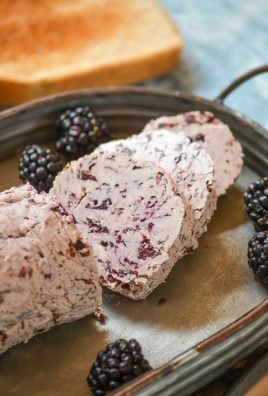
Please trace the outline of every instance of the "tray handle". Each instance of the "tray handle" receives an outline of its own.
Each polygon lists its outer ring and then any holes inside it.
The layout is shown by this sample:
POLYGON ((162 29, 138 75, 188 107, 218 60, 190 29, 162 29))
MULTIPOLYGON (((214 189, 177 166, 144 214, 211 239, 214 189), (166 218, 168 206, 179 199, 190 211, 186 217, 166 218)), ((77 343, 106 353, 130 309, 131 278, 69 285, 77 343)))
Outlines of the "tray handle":
POLYGON ((226 97, 231 93, 238 87, 245 82, 249 80, 255 76, 263 73, 268 72, 268 64, 261 66, 253 69, 247 72, 236 79, 225 88, 214 100, 220 103, 223 103, 226 97))

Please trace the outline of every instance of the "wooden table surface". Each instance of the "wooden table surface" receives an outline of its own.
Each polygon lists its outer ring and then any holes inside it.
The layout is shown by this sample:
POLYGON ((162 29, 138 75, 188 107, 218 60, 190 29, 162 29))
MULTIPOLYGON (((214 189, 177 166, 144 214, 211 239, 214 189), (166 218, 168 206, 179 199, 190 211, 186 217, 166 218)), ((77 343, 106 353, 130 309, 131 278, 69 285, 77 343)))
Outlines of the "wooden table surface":
MULTIPOLYGON (((268 9, 268 0, 216 0, 197 1, 193 0, 159 0, 173 18, 181 31, 184 39, 184 48, 182 58, 177 68, 171 75, 148 82, 146 85, 154 85, 172 89, 177 89, 189 92, 212 99, 236 77, 253 68, 268 63, 268 25, 267 21, 268 9)), ((256 77, 250 82, 245 84, 228 98, 227 105, 236 109, 268 128, 268 114, 267 110, 268 96, 268 74, 256 77)))

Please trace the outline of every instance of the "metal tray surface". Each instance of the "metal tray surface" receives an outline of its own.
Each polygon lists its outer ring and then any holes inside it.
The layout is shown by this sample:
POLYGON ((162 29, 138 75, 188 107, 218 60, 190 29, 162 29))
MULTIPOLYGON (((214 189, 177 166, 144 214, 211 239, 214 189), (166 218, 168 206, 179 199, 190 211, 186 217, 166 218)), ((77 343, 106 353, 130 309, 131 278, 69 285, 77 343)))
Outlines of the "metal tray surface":
POLYGON ((267 288, 255 281, 247 264, 247 242, 254 232, 243 207, 243 190, 261 174, 267 173, 266 163, 268 142, 263 129, 251 121, 223 106, 195 97, 184 96, 179 93, 167 93, 132 88, 103 91, 86 91, 78 94, 64 95, 22 106, 0 113, 0 190, 19 184, 17 168, 18 158, 16 150, 27 142, 50 141, 56 136, 53 124, 56 116, 62 109, 80 104, 90 104, 106 117, 115 136, 126 136, 133 132, 138 132, 150 118, 195 109, 211 110, 230 126, 245 147, 246 163, 238 180, 225 196, 219 199, 218 208, 209 226, 209 230, 200 240, 200 246, 196 252, 180 261, 172 271, 165 283, 161 285, 144 301, 135 302, 104 290, 104 307, 107 318, 103 324, 89 316, 76 322, 60 326, 31 340, 28 344, 15 347, 0 357, 0 395, 29 396, 90 395, 86 380, 88 371, 98 352, 108 343, 118 338, 137 338, 142 345, 144 353, 155 370, 115 393, 125 395, 137 394, 144 395, 186 395, 213 378, 241 357, 268 341, 267 288))

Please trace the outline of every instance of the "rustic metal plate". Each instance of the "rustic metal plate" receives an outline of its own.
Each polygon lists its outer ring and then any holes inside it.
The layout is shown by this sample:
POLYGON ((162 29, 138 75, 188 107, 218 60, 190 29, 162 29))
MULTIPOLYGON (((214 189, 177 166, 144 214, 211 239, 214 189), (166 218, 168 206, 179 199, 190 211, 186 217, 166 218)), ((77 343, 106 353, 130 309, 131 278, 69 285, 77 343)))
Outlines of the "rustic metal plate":
POLYGON ((105 117, 116 137, 139 131, 150 118, 192 110, 210 110, 229 125, 243 145, 246 156, 246 163, 241 176, 224 197, 220 198, 217 211, 209 226, 209 231, 200 239, 200 246, 194 254, 184 259, 175 267, 165 283, 159 287, 144 301, 136 302, 108 292, 104 292, 104 308, 108 318, 103 325, 90 317, 52 329, 48 333, 37 336, 27 344, 17 346, 0 357, 0 395, 33 396, 89 395, 86 379, 88 370, 98 352, 109 342, 119 338, 137 338, 142 344, 144 353, 155 369, 116 393, 122 395, 137 393, 141 395, 186 395, 212 379, 242 357, 268 341, 268 310, 267 289, 254 280, 246 260, 247 242, 254 231, 244 211, 242 195, 249 183, 268 170, 268 140, 264 129, 241 115, 219 104, 186 94, 136 88, 88 91, 61 95, 18 106, 0 113, 0 188, 4 189, 18 184, 17 171, 17 149, 27 143, 48 142, 55 138, 56 132, 53 126, 56 117, 60 111, 72 106, 89 104, 105 117))

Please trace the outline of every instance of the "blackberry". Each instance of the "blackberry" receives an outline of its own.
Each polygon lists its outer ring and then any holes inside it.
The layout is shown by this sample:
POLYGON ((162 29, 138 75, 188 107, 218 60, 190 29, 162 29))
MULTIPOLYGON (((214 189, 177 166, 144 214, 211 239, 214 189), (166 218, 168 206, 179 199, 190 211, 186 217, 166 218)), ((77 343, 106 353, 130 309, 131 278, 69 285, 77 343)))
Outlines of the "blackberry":
POLYGON ((61 134, 60 138, 56 143, 56 147, 59 152, 66 155, 70 159, 78 158, 81 156, 91 152, 101 143, 108 141, 110 137, 109 131, 103 119, 95 114, 93 110, 87 106, 79 107, 71 110, 67 110, 59 116, 56 122, 56 126, 59 130, 61 134))
POLYGON ((265 284, 268 284, 268 231, 262 231, 257 233, 249 242, 248 245, 248 262, 250 267, 251 267, 256 278, 265 284))
POLYGON ((46 149, 38 145, 29 145, 24 148, 21 154, 19 161, 19 176, 21 180, 25 182, 27 181, 40 192, 43 191, 48 192, 52 185, 54 180, 57 173, 62 169, 63 165, 58 154, 57 153, 53 153, 50 149, 46 149))
POLYGON ((108 392, 120 386, 126 382, 138 376, 147 371, 151 368, 147 360, 145 360, 142 353, 140 344, 134 339, 127 341, 123 339, 120 339, 115 342, 108 345, 105 350, 99 353, 95 362, 91 368, 87 379, 89 385, 92 389, 93 393, 98 396, 104 395, 108 392))
POLYGON ((264 177, 259 179, 253 183, 251 183, 244 195, 245 208, 248 214, 253 221, 255 226, 256 231, 268 230, 268 177, 264 177))

